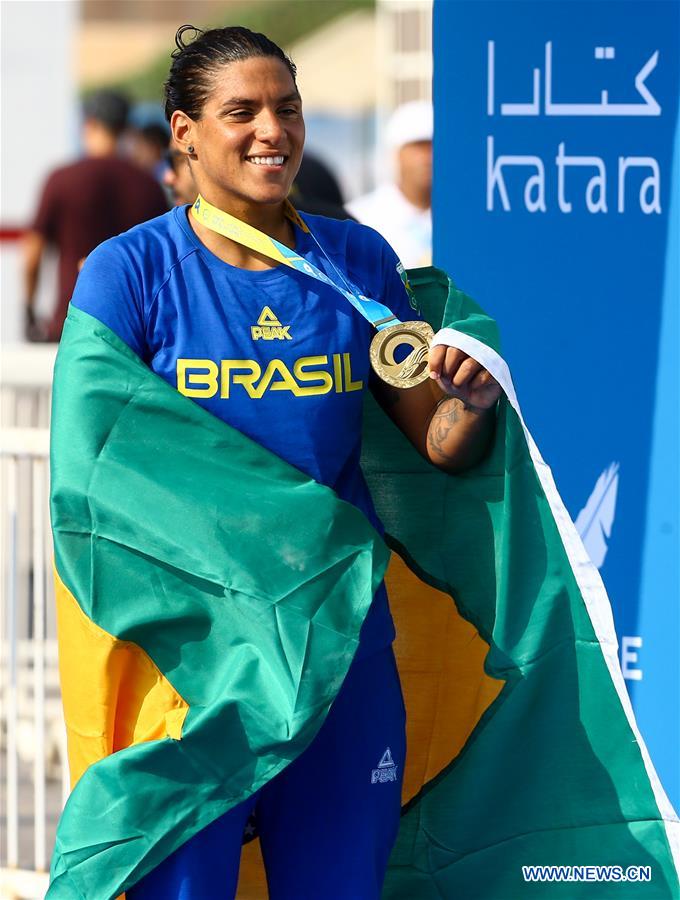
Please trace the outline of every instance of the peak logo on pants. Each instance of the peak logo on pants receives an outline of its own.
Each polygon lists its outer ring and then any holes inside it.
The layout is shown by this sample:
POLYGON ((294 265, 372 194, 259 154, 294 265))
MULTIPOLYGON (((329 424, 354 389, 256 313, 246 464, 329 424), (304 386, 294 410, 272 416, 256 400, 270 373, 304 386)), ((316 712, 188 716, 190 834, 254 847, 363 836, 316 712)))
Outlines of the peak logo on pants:
POLYGON ((397 766, 394 762, 390 748, 387 747, 380 760, 377 768, 372 770, 371 779, 371 784, 393 782, 397 782, 397 766))

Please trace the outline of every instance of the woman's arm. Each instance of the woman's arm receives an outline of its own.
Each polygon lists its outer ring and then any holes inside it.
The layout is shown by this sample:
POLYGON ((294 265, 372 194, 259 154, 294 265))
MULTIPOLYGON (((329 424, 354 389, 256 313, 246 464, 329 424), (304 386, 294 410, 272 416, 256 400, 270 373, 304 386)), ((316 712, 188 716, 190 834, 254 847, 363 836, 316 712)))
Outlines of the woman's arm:
POLYGON ((495 425, 495 406, 502 390, 493 377, 477 362, 458 349, 441 345, 432 348, 429 355, 430 379, 415 387, 403 390, 394 388, 376 378, 372 384, 373 392, 381 406, 425 459, 438 467, 451 472, 458 472, 477 463, 487 450, 495 425))

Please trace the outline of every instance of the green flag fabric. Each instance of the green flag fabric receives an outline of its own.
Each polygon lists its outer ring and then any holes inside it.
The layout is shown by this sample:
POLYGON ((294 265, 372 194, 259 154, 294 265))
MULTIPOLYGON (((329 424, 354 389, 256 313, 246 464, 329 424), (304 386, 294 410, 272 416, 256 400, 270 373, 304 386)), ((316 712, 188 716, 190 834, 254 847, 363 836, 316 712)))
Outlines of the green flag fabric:
POLYGON ((362 463, 389 541, 421 579, 453 597, 460 615, 473 624, 489 648, 484 667, 487 674, 503 681, 505 685, 469 737, 461 753, 407 804, 383 896, 396 900, 463 897, 467 900, 523 900, 527 898, 677 898, 680 843, 678 820, 663 791, 636 726, 617 658, 617 644, 609 602, 597 569, 592 565, 558 494, 551 475, 523 421, 508 368, 498 353, 498 336, 493 322, 441 272, 421 270, 409 274, 426 318, 441 323, 442 298, 447 298, 443 321, 448 341, 481 362, 504 388, 494 447, 482 464, 455 478, 426 465, 390 424, 368 416, 362 463), (526 881, 522 866, 576 866, 576 871, 551 872, 569 881, 526 881), (650 881, 639 881, 630 866, 650 866, 650 881), (579 871, 590 866, 621 867, 608 873, 579 871), (594 880, 609 873, 611 881, 594 880))
MULTIPOLYGON (((389 549, 357 509, 172 389, 99 321, 71 307, 58 354, 52 423, 52 520, 55 546, 61 674, 74 788, 59 823, 48 898, 115 898, 195 833, 275 776, 313 740, 350 666, 362 621, 389 560, 389 549)), ((426 761, 413 773, 383 896, 396 899, 522 900, 533 897, 678 898, 678 825, 637 731, 620 672, 611 613, 599 575, 590 563, 520 414, 493 322, 438 269, 411 271, 410 284, 431 324, 447 326, 449 341, 484 363, 504 387, 494 446, 480 466, 456 477, 430 467, 369 399, 362 462, 390 546, 408 564, 412 580, 400 605, 416 630, 431 621, 436 603, 469 630, 484 662, 452 679, 450 667, 465 655, 455 627, 418 640, 439 652, 438 703, 424 735, 409 744, 409 755, 426 761), (533 880, 546 872, 522 867, 563 866, 564 881, 533 880), (613 867, 610 882, 587 877, 589 867, 613 867), (456 708, 472 697, 476 713, 459 723, 456 708), (627 880, 630 866, 643 867, 640 881, 627 880)), ((408 689, 423 673, 415 656, 402 669, 409 719, 418 724, 423 691, 408 689)))

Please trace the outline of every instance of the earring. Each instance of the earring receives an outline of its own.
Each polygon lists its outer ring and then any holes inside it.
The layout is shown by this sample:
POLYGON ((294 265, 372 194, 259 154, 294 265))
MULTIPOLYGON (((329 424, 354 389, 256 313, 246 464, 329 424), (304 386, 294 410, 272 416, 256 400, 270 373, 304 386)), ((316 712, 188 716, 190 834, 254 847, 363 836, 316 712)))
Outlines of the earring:
POLYGON ((188 145, 187 149, 189 154, 193 154, 195 151, 195 149, 193 145, 188 145))

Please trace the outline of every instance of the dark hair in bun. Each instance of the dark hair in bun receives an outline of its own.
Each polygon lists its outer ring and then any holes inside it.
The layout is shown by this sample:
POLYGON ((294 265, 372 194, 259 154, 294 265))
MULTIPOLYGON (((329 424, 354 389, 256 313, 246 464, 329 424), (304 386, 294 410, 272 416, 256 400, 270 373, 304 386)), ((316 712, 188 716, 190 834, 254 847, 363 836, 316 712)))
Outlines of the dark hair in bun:
POLYGON ((285 63, 295 83, 296 77, 296 67, 280 47, 264 35, 239 26, 232 26, 204 31, 188 24, 180 27, 175 36, 176 49, 172 54, 173 60, 165 87, 165 114, 168 122, 175 110, 181 110, 194 119, 200 118, 203 107, 210 93, 215 72, 227 64, 255 57, 274 57, 285 63), (190 32, 194 37, 187 42, 185 37, 190 32))

